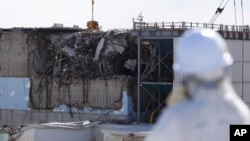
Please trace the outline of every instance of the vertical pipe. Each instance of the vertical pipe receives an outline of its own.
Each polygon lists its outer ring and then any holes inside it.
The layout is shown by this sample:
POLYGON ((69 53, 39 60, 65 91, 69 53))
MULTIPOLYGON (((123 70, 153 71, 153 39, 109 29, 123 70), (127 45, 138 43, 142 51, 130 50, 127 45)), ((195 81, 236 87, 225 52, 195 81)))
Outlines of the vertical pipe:
POLYGON ((133 30, 135 30, 135 22, 133 17, 133 30))
POLYGON ((241 6, 242 18, 242 25, 244 29, 244 14, 243 5, 243 1, 241 0, 241 6))
POLYGON ((140 99, 141 95, 140 97, 141 91, 140 87, 141 83, 141 34, 139 29, 138 34, 138 47, 137 52, 138 50, 137 59, 137 122, 140 122, 140 99))
POLYGON ((234 1, 234 8, 235 20, 235 24, 237 27, 237 19, 236 8, 236 4, 235 0, 234 1))
MULTIPOLYGON (((161 48, 160 44, 161 45, 159 42, 158 47, 158 82, 160 82, 161 74, 161 49, 160 46, 161 48)), ((160 91, 158 91, 158 101, 160 101, 160 91)), ((161 104, 158 104, 158 108, 160 105, 161 104)))
POLYGON ((244 29, 244 25, 245 27, 244 22, 244 17, 243 8, 243 4, 242 0, 241 1, 241 8, 242 12, 241 10, 242 14, 242 28, 243 26, 242 33, 242 100, 244 100, 244 39, 245 41, 244 36, 245 30, 244 29))
MULTIPOLYGON (((242 87, 241 85, 242 89, 241 87, 242 91, 242 96, 241 97, 243 101, 244 99, 244 37, 242 37, 242 57, 241 55, 242 59, 241 57, 242 62, 241 60, 242 70, 241 74, 242 72, 242 87)), ((242 36, 244 36, 244 29, 242 32, 242 36)))

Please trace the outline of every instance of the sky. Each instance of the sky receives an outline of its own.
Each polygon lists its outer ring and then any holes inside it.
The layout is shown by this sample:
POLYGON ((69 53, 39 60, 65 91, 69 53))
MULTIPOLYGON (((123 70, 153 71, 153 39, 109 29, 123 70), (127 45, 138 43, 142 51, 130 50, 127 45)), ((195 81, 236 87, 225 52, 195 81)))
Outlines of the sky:
MULTIPOLYGON (((103 30, 116 29, 131 29, 133 26, 133 18, 136 20, 141 11, 143 17, 143 21, 151 23, 158 22, 182 22, 180 21, 205 23, 209 22, 213 16, 217 8, 223 0, 94 0, 94 20, 98 21, 103 30)), ((86 28, 87 21, 91 21, 91 6, 92 0, 0 0, 0 28, 25 27, 51 27, 55 23, 61 23, 65 27, 73 27, 73 25, 77 25, 82 28, 86 28)), ((234 0, 229 0, 229 1, 224 10, 218 17, 215 22, 217 24, 224 24, 231 25, 236 23, 241 26, 243 20, 245 25, 250 25, 250 0, 243 0, 243 19, 242 15, 241 0, 235 0, 236 7, 234 10, 234 0), (236 12, 236 20, 235 20, 235 10, 236 12)))

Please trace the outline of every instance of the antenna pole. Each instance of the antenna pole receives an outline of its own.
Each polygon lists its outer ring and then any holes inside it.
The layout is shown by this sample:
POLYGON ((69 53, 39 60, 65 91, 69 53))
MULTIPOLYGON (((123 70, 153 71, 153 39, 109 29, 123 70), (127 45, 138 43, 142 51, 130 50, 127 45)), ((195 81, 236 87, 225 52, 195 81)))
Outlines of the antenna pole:
POLYGON ((235 0, 234 1, 234 8, 235 20, 235 24, 237 27, 237 19, 236 8, 236 4, 235 0))

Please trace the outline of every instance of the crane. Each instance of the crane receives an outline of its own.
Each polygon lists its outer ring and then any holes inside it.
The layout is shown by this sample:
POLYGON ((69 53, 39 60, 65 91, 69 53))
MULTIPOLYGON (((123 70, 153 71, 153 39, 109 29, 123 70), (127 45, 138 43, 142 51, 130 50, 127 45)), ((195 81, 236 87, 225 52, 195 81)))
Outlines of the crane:
POLYGON ((99 25, 97 21, 94 20, 94 0, 92 0, 92 20, 87 22, 87 29, 90 31, 99 31, 100 29, 99 30, 99 25))
POLYGON ((224 1, 224 0, 220 3, 220 4, 218 8, 216 9, 215 13, 209 22, 209 24, 213 24, 217 18, 223 11, 225 7, 229 1, 230 0, 228 0, 224 3, 224 1), (224 4, 223 6, 223 2, 224 4))

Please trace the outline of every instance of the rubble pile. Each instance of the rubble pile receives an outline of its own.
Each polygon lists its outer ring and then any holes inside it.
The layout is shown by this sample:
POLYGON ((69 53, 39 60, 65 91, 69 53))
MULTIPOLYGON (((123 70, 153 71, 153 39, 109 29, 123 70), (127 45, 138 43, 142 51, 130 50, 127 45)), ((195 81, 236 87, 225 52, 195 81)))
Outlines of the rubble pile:
MULTIPOLYGON (((65 79, 72 78, 94 78, 104 76, 118 75, 135 76, 136 72, 137 45, 137 41, 135 37, 131 37, 129 32, 117 32, 112 31, 104 33, 98 35, 94 38, 89 38, 89 36, 86 36, 86 33, 77 33, 73 35, 69 39, 65 40, 55 41, 52 40, 47 51, 48 55, 46 75, 55 78, 65 79)), ((150 52, 148 52, 147 56, 150 56, 150 52)), ((146 62, 147 60, 143 60, 146 62)))
POLYGON ((22 125, 19 127, 10 127, 6 125, 2 127, 0 127, 0 133, 5 133, 10 135, 10 136, 18 133, 22 131, 21 130, 22 128, 28 126, 26 125, 22 125))

